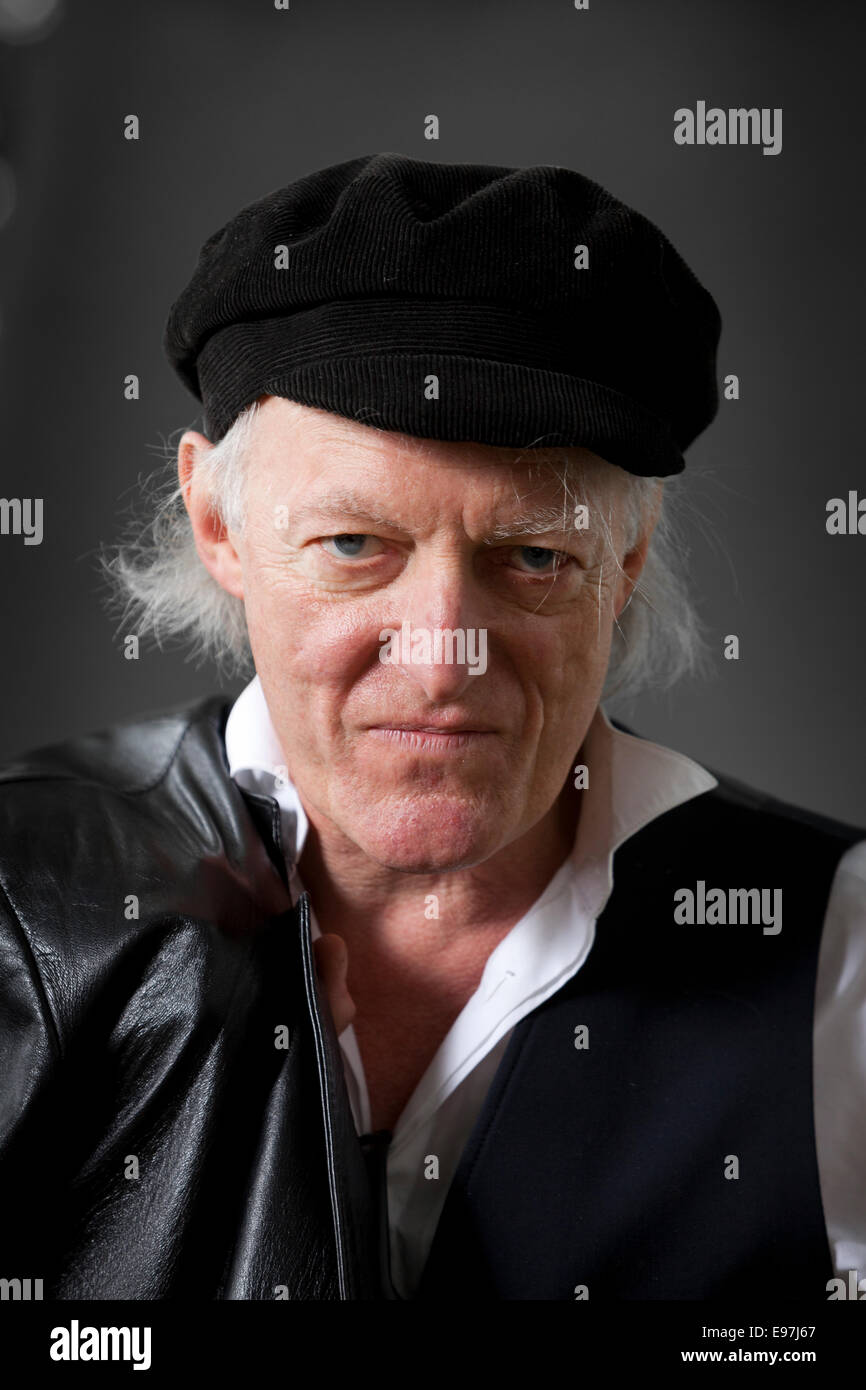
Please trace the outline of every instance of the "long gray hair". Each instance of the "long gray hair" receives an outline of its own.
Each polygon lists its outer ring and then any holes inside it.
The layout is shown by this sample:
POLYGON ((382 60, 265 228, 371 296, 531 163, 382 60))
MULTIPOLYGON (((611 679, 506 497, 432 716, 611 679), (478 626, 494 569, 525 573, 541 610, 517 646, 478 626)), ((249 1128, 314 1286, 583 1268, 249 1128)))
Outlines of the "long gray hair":
MULTIPOLYGON (((185 642, 194 661, 212 660, 226 675, 252 678, 254 668, 242 600, 226 592, 201 563, 175 469, 175 447, 165 444, 166 467, 144 484, 145 514, 120 544, 101 553, 101 565, 111 587, 110 602, 124 631, 153 639, 160 646, 178 637, 185 642)), ((624 703, 644 691, 666 689, 687 675, 704 673, 707 661, 706 643, 685 580, 686 551, 678 515, 680 477, 665 479, 656 525, 641 575, 615 626, 602 700, 624 703)), ((569 497, 589 502, 592 515, 601 516, 607 551, 614 565, 618 565, 612 530, 611 496, 616 495, 625 530, 625 555, 640 534, 656 502, 659 479, 636 477, 610 464, 606 481, 616 483, 601 506, 591 478, 569 460, 556 469, 569 497)), ((255 401, 240 414, 226 434, 199 462, 214 511, 229 529, 241 533, 245 514, 245 468, 259 403, 255 401)))

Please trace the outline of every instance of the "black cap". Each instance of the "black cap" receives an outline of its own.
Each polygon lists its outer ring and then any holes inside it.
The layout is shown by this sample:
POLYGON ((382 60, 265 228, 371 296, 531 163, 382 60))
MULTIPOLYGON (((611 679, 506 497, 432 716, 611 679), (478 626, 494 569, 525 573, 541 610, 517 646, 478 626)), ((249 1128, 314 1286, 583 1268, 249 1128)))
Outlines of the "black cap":
POLYGON ((267 392, 368 424, 416 436, 522 448, 579 444, 636 475, 668 476, 684 469, 683 451, 712 420, 717 410, 716 357, 721 321, 717 305, 661 231, 592 180, 567 168, 432 163, 388 152, 346 161, 300 178, 247 206, 204 243, 192 278, 171 309, 163 343, 170 364, 205 408, 205 432, 216 443, 245 406, 267 392))

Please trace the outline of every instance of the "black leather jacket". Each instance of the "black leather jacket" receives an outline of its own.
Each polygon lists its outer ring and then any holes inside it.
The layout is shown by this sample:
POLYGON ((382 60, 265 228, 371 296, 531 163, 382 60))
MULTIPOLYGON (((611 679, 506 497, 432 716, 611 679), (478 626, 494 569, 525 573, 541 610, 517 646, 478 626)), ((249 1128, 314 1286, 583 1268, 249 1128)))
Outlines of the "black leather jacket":
POLYGON ((385 1132, 359 1142, 351 1115, 334 1023, 314 970, 307 894, 291 903, 275 800, 241 791, 229 776, 222 735, 231 700, 217 695, 173 714, 123 725, 36 752, 0 770, 0 1277, 42 1279, 45 1299, 366 1299, 394 1297, 387 1271, 387 1226, 382 1204, 385 1132))

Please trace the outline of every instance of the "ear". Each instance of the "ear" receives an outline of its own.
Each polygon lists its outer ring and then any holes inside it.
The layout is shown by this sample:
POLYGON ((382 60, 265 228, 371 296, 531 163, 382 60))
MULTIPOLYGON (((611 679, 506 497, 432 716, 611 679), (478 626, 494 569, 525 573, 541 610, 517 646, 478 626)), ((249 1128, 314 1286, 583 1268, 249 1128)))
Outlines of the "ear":
POLYGON ((629 600, 645 563, 650 543, 658 518, 661 507, 664 482, 659 481, 654 499, 642 530, 634 545, 623 559, 617 584, 614 605, 614 616, 618 619, 629 600))
POLYGON ((238 554, 222 519, 217 513, 205 486, 201 465, 204 458, 214 446, 205 436, 191 430, 182 435, 178 450, 178 475, 184 501, 190 520, 199 557, 213 578, 229 593, 243 599, 242 569, 238 554))

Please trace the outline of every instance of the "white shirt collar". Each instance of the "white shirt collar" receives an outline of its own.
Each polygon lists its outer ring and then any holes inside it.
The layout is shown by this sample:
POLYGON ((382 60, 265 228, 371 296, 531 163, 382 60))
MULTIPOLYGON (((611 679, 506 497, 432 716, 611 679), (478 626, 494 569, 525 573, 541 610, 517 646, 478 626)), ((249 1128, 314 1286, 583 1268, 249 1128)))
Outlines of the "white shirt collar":
POLYGON ((274 728, 259 677, 256 675, 236 699, 229 714, 225 730, 226 753, 231 777, 244 789, 276 798, 280 809, 284 856, 290 869, 301 857, 309 826, 298 792, 289 778, 284 754, 274 728))

